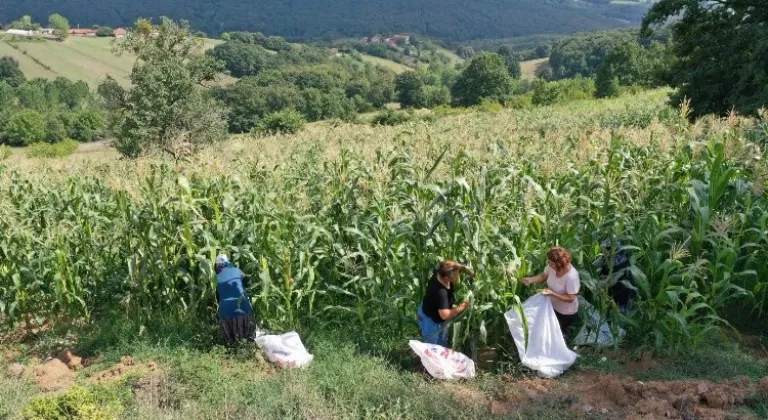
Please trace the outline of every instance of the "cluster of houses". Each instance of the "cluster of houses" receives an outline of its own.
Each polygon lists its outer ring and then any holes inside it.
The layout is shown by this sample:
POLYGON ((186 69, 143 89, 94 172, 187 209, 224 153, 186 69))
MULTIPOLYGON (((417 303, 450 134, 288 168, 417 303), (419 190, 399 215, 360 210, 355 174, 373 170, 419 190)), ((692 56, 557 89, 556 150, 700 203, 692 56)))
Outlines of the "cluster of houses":
POLYGON ((410 36, 406 35, 396 34, 389 38, 385 38, 381 36, 377 35, 370 37, 365 37, 360 40, 364 43, 375 44, 383 43, 391 47, 396 47, 400 45, 410 45, 410 36))
MULTIPOLYGON (((7 35, 29 37, 46 36, 53 36, 54 30, 50 28, 43 28, 39 30, 30 30, 10 29, 4 32, 7 35)), ((97 29, 69 29, 69 35, 76 36, 80 36, 93 37, 97 36, 97 29)), ((126 36, 127 32, 124 28, 118 28, 113 31, 113 36, 117 38, 121 38, 126 36)))

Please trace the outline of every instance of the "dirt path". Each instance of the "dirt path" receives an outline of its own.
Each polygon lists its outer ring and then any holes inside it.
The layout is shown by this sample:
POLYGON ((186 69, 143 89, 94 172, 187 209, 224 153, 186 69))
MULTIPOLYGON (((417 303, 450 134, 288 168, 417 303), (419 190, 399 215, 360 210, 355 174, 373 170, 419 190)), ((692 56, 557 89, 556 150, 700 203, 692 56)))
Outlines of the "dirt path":
POLYGON ((746 377, 737 377, 718 383, 694 380, 680 381, 637 381, 630 376, 589 372, 581 372, 558 379, 524 378, 508 380, 496 399, 488 400, 492 412, 497 415, 506 415, 517 412, 522 412, 534 405, 554 401, 565 402, 571 415, 579 417, 601 416, 605 418, 619 418, 632 420, 673 418, 680 419, 722 419, 731 418, 730 411, 744 404, 747 399, 760 395, 768 397, 768 377, 759 382, 746 377))

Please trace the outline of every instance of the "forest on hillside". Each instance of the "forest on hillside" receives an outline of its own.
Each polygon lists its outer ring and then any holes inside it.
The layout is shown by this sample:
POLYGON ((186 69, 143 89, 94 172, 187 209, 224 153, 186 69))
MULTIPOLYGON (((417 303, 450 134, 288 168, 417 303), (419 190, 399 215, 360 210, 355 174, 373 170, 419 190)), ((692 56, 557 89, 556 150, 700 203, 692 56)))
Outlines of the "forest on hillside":
POLYGON ((347 0, 312 1, 304 0, 261 0, 256 2, 243 0, 139 0, 128 2, 116 0, 5 0, 0 3, 0 22, 9 22, 27 14, 40 21, 52 13, 61 13, 69 18, 73 26, 88 27, 93 25, 128 26, 140 17, 161 16, 189 20, 193 27, 214 36, 222 32, 241 30, 256 31, 298 39, 369 35, 376 32, 401 32, 418 33, 441 39, 458 41, 474 39, 515 37, 539 33, 563 33, 638 25, 648 7, 636 5, 597 4, 570 0, 481 0, 470 2, 455 0, 384 1, 370 0, 363 2, 347 0))

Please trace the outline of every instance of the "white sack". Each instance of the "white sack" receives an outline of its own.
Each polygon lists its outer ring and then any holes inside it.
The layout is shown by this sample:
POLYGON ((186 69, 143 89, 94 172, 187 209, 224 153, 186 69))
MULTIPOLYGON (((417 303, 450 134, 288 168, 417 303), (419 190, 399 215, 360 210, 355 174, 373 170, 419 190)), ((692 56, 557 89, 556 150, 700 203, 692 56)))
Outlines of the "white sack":
POLYGON ((420 358, 423 365, 429 374, 435 378, 448 380, 471 379, 475 377, 475 366, 473 361, 465 355, 439 345, 423 343, 415 340, 410 340, 409 345, 412 349, 420 358))
MULTIPOLYGON (((614 346, 617 341, 606 319, 601 319, 599 311, 584 299, 579 296, 580 307, 584 315, 584 324, 574 340, 574 345, 595 345, 601 347, 614 346)), ((626 333, 622 328, 618 327, 618 340, 623 339, 626 333)))
POLYGON ((577 354, 567 348, 549 297, 538 293, 527 300, 523 304, 523 311, 528 327, 528 345, 526 350, 525 343, 524 324, 514 309, 504 314, 523 365, 538 372, 542 376, 551 378, 559 376, 575 362, 577 354))
POLYGON ((258 336, 255 340, 256 344, 264 351, 269 361, 283 368, 297 368, 304 367, 310 364, 313 359, 313 355, 309 354, 302 343, 298 333, 294 332, 290 332, 282 335, 264 335, 258 336))

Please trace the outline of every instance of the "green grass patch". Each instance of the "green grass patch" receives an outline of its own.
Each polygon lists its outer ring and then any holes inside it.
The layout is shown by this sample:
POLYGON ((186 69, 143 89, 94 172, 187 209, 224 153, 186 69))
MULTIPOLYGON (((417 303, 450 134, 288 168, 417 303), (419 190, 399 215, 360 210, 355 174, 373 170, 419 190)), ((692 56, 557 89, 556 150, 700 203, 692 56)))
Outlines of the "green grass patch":
POLYGON ((9 146, 5 145, 0 145, 0 161, 4 160, 11 156, 12 152, 11 148, 9 146))
POLYGON ((738 343, 723 340, 710 340, 704 345, 670 359, 663 359, 661 367, 640 373, 636 376, 642 380, 673 380, 700 379, 714 381, 720 381, 739 376, 745 376, 757 380, 768 375, 768 360, 755 358, 744 350, 738 343))
POLYGON ((42 158, 55 158, 68 156, 74 153, 80 144, 73 140, 65 140, 60 142, 52 144, 46 143, 33 143, 27 147, 26 152, 27 157, 42 158))

